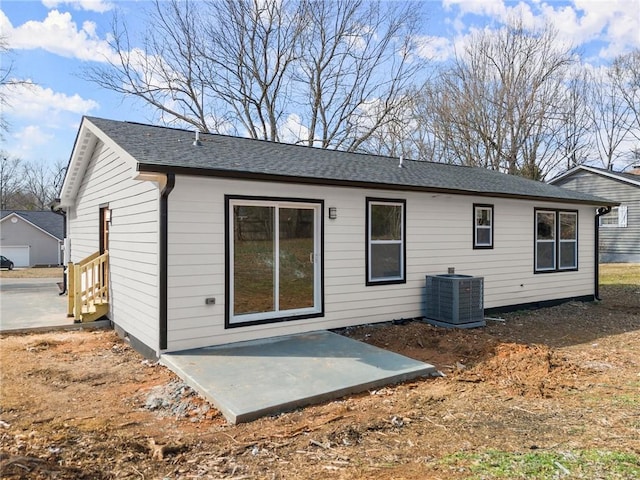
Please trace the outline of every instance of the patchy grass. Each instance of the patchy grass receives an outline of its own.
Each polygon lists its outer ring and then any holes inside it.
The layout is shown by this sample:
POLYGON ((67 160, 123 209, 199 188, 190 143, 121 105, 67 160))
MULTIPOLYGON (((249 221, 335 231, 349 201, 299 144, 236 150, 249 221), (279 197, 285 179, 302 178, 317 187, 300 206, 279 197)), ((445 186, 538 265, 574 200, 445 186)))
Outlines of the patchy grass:
POLYGON ((44 267, 42 268, 18 268, 11 271, 7 270, 0 270, 0 278, 62 278, 63 274, 63 267, 44 267))
POLYGON ((640 478, 640 456, 632 453, 628 453, 594 450, 558 452, 536 451, 519 453, 489 450, 482 453, 457 453, 442 459, 442 463, 458 472, 464 471, 470 473, 469 479, 525 478, 529 479, 570 478, 596 478, 623 479, 640 478))
POLYGON ((640 285, 640 264, 600 264, 600 283, 603 285, 640 285))

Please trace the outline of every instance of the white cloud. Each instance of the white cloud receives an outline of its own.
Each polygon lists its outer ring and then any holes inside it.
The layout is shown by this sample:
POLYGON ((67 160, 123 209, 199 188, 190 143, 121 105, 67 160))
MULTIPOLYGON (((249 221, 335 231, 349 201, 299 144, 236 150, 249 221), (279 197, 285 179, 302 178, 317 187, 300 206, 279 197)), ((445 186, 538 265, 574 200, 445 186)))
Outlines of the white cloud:
POLYGON ((111 2, 102 0, 43 0, 42 3, 46 8, 53 9, 61 5, 69 5, 74 9, 90 11, 101 13, 111 10, 114 6, 111 2))
POLYGON ((7 102, 6 111, 16 118, 38 119, 44 121, 51 121, 58 113, 86 114, 100 106, 96 101, 83 98, 76 94, 70 96, 63 93, 55 92, 51 89, 32 84, 26 85, 1 86, 2 94, 6 96, 7 102))
POLYGON ((7 96, 7 105, 3 105, 10 130, 6 136, 6 144, 3 148, 12 154, 26 161, 38 161, 43 160, 49 162, 66 159, 73 142, 77 128, 78 119, 81 115, 88 114, 100 106, 94 100, 84 99, 78 94, 71 95, 55 92, 51 89, 32 84, 28 86, 1 86, 1 93, 7 96))
POLYGON ((559 32, 559 40, 577 47, 588 46, 594 42, 601 42, 604 46, 593 53, 602 59, 610 59, 631 49, 640 47, 640 0, 574 0, 562 4, 549 0, 545 1, 537 0, 522 1, 508 6, 504 0, 443 0, 444 10, 455 14, 455 18, 449 20, 459 34, 463 34, 478 26, 491 24, 498 25, 503 24, 513 15, 520 16, 528 28, 539 27, 548 22, 556 26, 559 32), (484 22, 471 18, 473 16, 484 17, 484 22))
POLYGON ((416 38, 417 48, 418 55, 423 58, 430 59, 436 61, 444 61, 452 57, 454 53, 454 43, 451 38, 431 36, 422 36, 416 38))
POLYGON ((610 59, 632 48, 640 46, 640 37, 638 33, 640 29, 640 0, 612 0, 605 2, 589 0, 574 0, 574 6, 555 7, 551 4, 542 4, 541 11, 545 19, 553 23, 558 29, 562 38, 578 46, 587 44, 594 41, 600 41, 606 45, 597 53, 601 58, 610 59))
POLYGON ((589 6, 584 9, 589 13, 595 15, 607 15, 607 24, 603 36, 603 40, 609 44, 599 52, 600 57, 609 59, 621 54, 626 53, 631 48, 640 48, 640 0, 612 1, 608 2, 604 5, 597 4, 596 2, 586 2, 582 0, 576 3, 584 3, 589 6))
POLYGON ((290 114, 286 119, 284 123, 281 127, 282 135, 281 141, 288 143, 296 143, 302 140, 307 140, 309 132, 308 128, 303 125, 300 116, 296 114, 290 114))
POLYGON ((108 59, 116 60, 115 53, 106 41, 99 38, 96 32, 96 26, 94 22, 84 22, 80 30, 69 12, 61 13, 56 10, 51 10, 43 21, 30 20, 19 26, 13 27, 7 17, 0 10, 0 27, 7 38, 10 48, 14 50, 41 48, 49 52, 65 57, 89 61, 104 61, 108 59))
POLYGON ((462 15, 467 14, 473 14, 500 18, 504 18, 506 14, 506 9, 503 0, 443 0, 443 5, 446 10, 451 10, 452 6, 456 6, 462 15))
POLYGON ((15 132, 12 136, 20 146, 18 150, 23 154, 27 152, 35 149, 40 146, 48 144, 55 138, 55 135, 49 132, 44 131, 39 125, 28 125, 15 132))

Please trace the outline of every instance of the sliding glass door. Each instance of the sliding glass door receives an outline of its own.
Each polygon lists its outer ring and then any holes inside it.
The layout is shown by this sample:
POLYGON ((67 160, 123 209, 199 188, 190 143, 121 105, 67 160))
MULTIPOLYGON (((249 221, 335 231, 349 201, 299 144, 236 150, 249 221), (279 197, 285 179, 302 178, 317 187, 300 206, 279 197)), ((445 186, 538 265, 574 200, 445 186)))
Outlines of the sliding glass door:
POLYGON ((321 315, 320 223, 322 207, 321 203, 242 199, 229 198, 228 203, 228 284, 229 290, 228 325, 237 325, 321 315))

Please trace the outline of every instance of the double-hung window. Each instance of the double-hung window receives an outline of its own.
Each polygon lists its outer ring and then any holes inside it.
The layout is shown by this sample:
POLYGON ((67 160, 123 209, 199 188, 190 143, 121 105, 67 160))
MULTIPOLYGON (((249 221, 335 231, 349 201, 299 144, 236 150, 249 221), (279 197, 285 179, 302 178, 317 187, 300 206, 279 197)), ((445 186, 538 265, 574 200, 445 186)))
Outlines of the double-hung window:
POLYGON ((367 285, 401 283, 406 282, 405 271, 406 266, 405 231, 406 216, 405 209, 407 203, 403 200, 395 200, 367 198, 367 220, 366 224, 367 250, 366 260, 367 268, 367 285))
POLYGON ((474 204, 474 214, 473 247, 475 249, 493 249, 493 205, 488 205, 474 204))
POLYGON ((535 273, 569 270, 576 270, 578 266, 578 238, 577 234, 578 224, 577 212, 573 211, 547 210, 535 210, 535 273))

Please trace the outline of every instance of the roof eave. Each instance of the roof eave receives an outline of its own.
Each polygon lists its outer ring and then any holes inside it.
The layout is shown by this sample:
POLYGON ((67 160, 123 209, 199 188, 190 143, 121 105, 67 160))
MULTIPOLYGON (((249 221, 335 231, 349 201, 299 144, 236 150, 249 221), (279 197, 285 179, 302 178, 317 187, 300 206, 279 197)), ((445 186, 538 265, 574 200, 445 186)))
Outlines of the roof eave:
POLYGON ((297 176, 251 172, 244 172, 232 170, 198 168, 162 165, 143 163, 138 163, 137 168, 139 172, 164 174, 173 173, 178 175, 203 176, 244 180, 334 186, 379 189, 401 191, 411 191, 499 198, 520 199, 536 201, 549 201, 573 204, 608 206, 616 206, 621 203, 604 199, 596 201, 547 196, 525 195, 498 192, 476 191, 448 188, 370 182, 312 177, 297 176))
POLYGON ((59 206, 62 208, 68 207, 73 205, 81 181, 98 139, 97 135, 88 125, 89 123, 86 117, 83 117, 76 137, 59 196, 60 200, 59 206))

